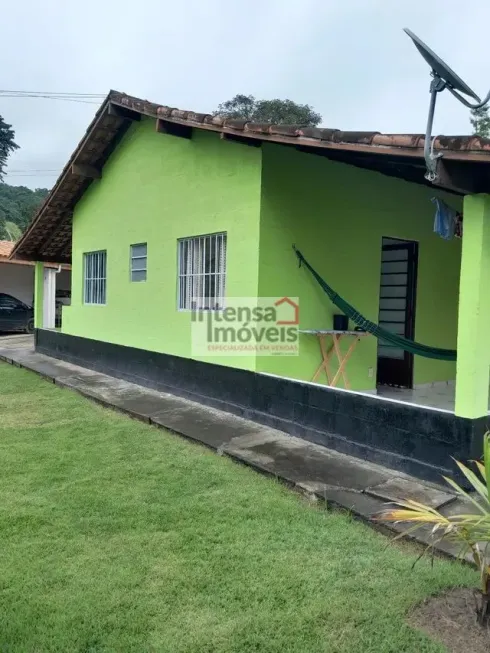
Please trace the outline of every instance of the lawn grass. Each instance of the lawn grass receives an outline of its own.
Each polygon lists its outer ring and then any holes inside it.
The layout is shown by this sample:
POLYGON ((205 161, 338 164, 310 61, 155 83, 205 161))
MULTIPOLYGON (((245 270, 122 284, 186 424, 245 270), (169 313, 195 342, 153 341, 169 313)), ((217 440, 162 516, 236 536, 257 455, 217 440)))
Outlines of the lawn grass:
POLYGON ((477 584, 474 571, 449 561, 421 562, 411 571, 417 552, 407 546, 386 548, 387 539, 347 515, 309 506, 305 500, 273 481, 194 444, 98 406, 76 394, 48 383, 31 373, 0 362, 0 449, 2 471, 0 481, 0 651, 18 653, 77 652, 260 653, 425 653, 445 650, 405 624, 406 611, 422 598, 450 586, 477 584))

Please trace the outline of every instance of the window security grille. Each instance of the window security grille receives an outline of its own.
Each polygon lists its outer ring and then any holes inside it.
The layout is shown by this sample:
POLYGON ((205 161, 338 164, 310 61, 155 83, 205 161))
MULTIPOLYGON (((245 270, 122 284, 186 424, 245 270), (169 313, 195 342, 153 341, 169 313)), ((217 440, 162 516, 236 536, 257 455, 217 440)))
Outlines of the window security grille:
POLYGON ((178 310, 218 310, 224 307, 226 267, 226 250, 227 238, 226 233, 214 234, 182 239, 178 240, 178 310))
POLYGON ((106 281, 107 255, 106 251, 98 251, 84 254, 84 304, 106 304, 106 281))

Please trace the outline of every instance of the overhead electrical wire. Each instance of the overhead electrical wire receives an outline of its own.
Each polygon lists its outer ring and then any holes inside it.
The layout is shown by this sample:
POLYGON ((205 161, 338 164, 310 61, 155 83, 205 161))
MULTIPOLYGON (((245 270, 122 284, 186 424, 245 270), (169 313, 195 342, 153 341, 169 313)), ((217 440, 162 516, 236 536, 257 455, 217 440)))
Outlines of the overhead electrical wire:
POLYGON ((64 92, 42 91, 30 91, 8 90, 0 89, 0 93, 28 94, 30 95, 34 94, 49 95, 55 95, 85 97, 105 97, 105 94, 93 93, 64 92))
POLYGON ((6 170, 5 175, 7 177, 16 177, 20 178, 33 176, 34 177, 51 177, 58 176, 59 173, 35 173, 13 174, 7 172, 6 170))
POLYGON ((52 95, 32 95, 24 94, 20 95, 6 94, 0 94, 0 99, 5 98, 31 98, 46 99, 72 102, 89 104, 96 105, 100 105, 100 102, 98 102, 72 97, 61 97, 52 95))
MULTIPOLYGON (((91 93, 36 91, 10 90, 0 89, 0 100, 3 98, 35 98, 74 102, 96 105, 100 105, 102 100, 107 96, 103 94, 91 93)), ((62 170, 50 169, 14 169, 5 171, 5 176, 12 178, 35 177, 45 177, 58 176, 62 170)))
POLYGON ((57 92, 35 91, 2 90, 1 90, 0 88, 0 98, 36 98, 56 100, 99 105, 101 100, 105 98, 105 95, 92 93, 79 93, 57 92))

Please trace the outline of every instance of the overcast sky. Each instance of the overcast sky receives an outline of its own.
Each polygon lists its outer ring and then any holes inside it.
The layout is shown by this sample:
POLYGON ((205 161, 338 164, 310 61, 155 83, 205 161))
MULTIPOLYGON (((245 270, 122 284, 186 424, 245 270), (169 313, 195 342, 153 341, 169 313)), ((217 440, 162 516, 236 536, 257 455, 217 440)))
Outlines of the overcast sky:
MULTIPOLYGON (((121 0, 85 0, 81 2, 27 0, 2 6, 2 37, 0 41, 0 90, 107 93, 111 88, 166 105, 210 113, 217 105, 238 93, 253 94, 261 98, 287 98, 312 105, 323 117, 323 125, 340 129, 423 133, 428 107, 429 69, 401 28, 409 27, 445 59, 481 97, 490 89, 490 63, 484 26, 490 24, 490 6, 482 0, 279 0, 171 0, 141 0, 125 3, 121 0)), ((0 115, 14 127, 20 149, 10 158, 7 183, 51 187, 57 174, 33 174, 33 170, 61 170, 97 109, 96 105, 27 98, 0 98, 0 115)), ((469 112, 447 92, 438 101, 434 134, 469 134, 469 112)))

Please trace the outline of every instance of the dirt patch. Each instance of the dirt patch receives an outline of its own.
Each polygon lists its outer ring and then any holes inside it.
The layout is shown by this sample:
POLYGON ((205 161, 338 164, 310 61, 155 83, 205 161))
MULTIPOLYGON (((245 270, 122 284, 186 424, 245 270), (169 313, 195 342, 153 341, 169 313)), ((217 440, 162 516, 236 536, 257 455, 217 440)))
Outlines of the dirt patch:
POLYGON ((444 644, 450 653, 490 653, 490 629, 484 630, 477 624, 475 609, 475 597, 473 589, 458 588, 439 596, 428 599, 417 607, 409 616, 409 625, 423 631, 431 638, 444 644))

